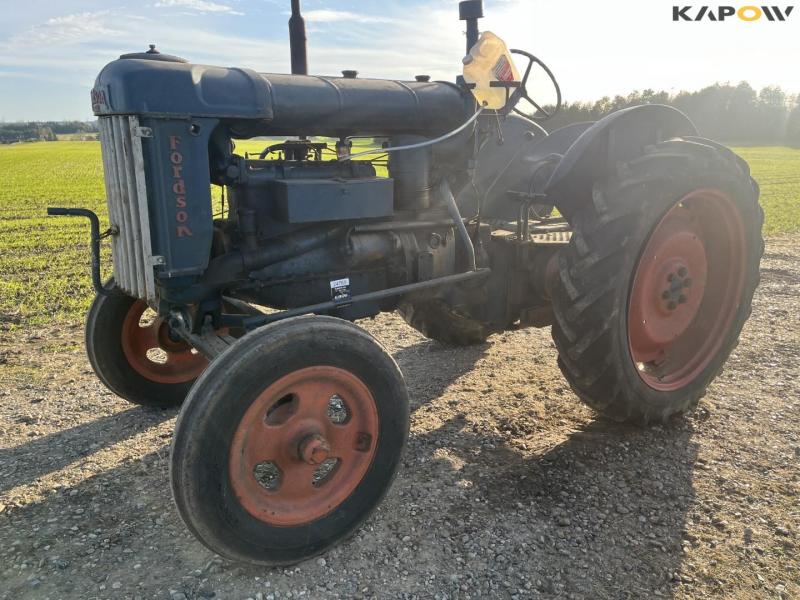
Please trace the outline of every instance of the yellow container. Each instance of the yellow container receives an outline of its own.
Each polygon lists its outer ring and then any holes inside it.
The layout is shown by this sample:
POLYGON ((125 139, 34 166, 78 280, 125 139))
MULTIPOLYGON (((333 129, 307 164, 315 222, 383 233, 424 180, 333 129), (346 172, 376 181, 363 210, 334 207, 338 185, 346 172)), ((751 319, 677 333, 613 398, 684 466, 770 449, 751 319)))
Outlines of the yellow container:
POLYGON ((504 107, 507 98, 514 90, 501 87, 490 87, 491 81, 520 81, 520 76, 509 51, 504 41, 493 33, 485 31, 463 60, 463 75, 466 82, 476 86, 471 90, 479 105, 489 109, 500 109, 504 107))

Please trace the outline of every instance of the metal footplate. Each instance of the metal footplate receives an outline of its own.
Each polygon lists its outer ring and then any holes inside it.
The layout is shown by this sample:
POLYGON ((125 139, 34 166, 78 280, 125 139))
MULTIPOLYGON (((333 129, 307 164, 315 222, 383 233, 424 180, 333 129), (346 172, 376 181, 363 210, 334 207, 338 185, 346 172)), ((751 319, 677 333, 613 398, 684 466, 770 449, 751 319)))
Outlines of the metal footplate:
POLYGON ((169 318, 169 324, 171 329, 182 339, 188 343, 207 358, 213 360, 229 348, 238 339, 228 334, 221 334, 216 333, 208 317, 201 330, 201 334, 192 333, 186 319, 182 313, 178 312, 173 312, 169 318))
POLYGON ((221 354, 237 340, 231 335, 220 335, 212 333, 203 335, 190 334, 187 341, 193 345, 196 349, 210 360, 214 359, 221 354))

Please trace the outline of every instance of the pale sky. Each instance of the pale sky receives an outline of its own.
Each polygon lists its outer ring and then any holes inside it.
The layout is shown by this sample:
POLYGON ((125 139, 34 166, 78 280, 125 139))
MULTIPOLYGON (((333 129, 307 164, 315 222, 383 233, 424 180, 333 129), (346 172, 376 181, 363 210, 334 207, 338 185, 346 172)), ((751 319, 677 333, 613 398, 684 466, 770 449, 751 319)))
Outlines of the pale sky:
MULTIPOLYGON (((0 120, 91 119, 89 89, 102 66, 122 53, 146 50, 148 43, 156 43, 160 50, 200 63, 252 68, 264 72, 289 72, 287 20, 290 0, 0 0, 0 120)), ((510 46, 526 49, 548 63, 558 77, 566 100, 589 100, 639 89, 694 90, 716 82, 748 81, 756 88, 775 83, 792 93, 800 92, 800 8, 784 22, 743 22, 735 18, 722 22, 672 22, 673 0, 483 0, 486 17, 479 25, 505 39, 510 46)), ((429 74, 435 79, 453 80, 460 71, 464 50, 463 23, 458 20, 457 0, 387 0, 363 2, 348 0, 302 0, 309 36, 309 59, 311 74, 337 74, 343 69, 357 69, 362 76, 410 79, 417 74, 429 74)))

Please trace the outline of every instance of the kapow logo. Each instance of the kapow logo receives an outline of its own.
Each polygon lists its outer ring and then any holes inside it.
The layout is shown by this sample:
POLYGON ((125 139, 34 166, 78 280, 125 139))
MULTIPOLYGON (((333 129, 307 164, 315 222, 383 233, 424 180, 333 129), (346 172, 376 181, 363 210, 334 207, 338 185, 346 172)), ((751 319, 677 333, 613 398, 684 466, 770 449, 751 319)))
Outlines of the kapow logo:
POLYGON ((733 18, 737 18, 742 21, 749 22, 757 21, 764 18, 769 21, 786 21, 793 11, 794 6, 787 6, 783 8, 776 6, 763 6, 748 5, 737 8, 730 6, 721 6, 715 7, 703 6, 699 7, 685 6, 673 6, 673 21, 723 21, 733 18))

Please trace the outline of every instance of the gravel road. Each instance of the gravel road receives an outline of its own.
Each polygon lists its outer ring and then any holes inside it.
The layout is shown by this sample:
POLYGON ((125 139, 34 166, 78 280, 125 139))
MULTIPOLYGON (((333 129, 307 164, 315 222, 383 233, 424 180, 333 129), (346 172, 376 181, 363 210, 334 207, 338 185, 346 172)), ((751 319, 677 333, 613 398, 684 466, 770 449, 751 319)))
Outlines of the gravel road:
POLYGON ((425 339, 391 314, 363 324, 392 351, 406 376, 412 401, 412 431, 401 472, 386 501, 353 538, 322 557, 288 569, 251 568, 220 560, 195 541, 183 527, 171 502, 167 473, 169 445, 176 413, 132 407, 105 390, 92 374, 83 353, 81 325, 0 334, 0 598, 158 598, 169 600, 200 598, 556 598, 799 598, 800 590, 800 238, 796 235, 768 239, 761 286, 740 346, 694 415, 646 430, 599 421, 579 403, 558 372, 548 330, 521 330, 494 336, 487 345, 456 350, 425 339))

